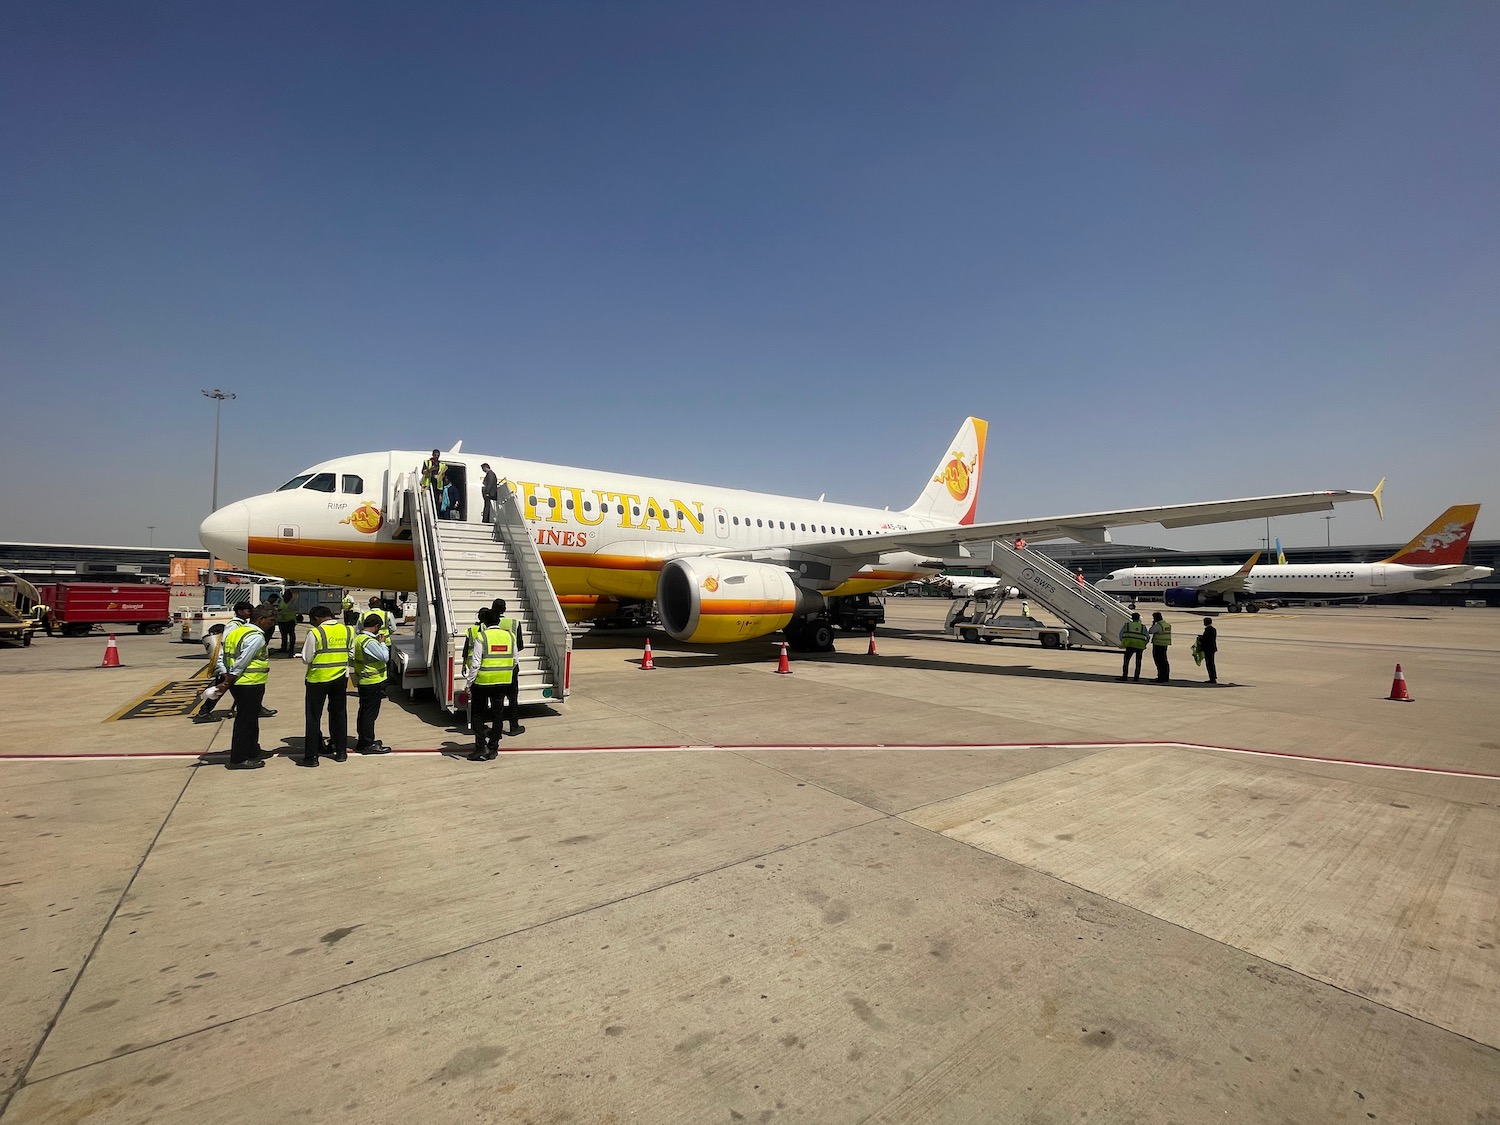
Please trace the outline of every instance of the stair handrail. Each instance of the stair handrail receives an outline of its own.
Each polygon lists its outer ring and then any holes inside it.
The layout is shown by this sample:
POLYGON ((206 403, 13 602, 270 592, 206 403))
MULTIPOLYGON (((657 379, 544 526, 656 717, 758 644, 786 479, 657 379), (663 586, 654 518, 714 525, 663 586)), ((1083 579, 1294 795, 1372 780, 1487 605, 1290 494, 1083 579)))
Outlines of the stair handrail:
POLYGON ((437 533, 437 509, 431 489, 418 485, 408 490, 415 494, 416 508, 412 522, 415 553, 418 559, 423 587, 421 591, 433 613, 432 629, 425 641, 425 657, 430 673, 434 694, 445 707, 451 708, 452 699, 436 645, 440 636, 447 641, 447 651, 441 657, 451 657, 455 650, 453 616, 445 575, 440 538, 437 533))
POLYGON ((530 612, 532 640, 543 652, 557 701, 564 701, 570 689, 572 635, 511 481, 500 480, 492 534, 509 548, 523 594, 530 612))
POLYGON ((1030 592, 1076 628, 1094 637, 1101 643, 1111 646, 1118 646, 1117 629, 1112 628, 1110 618, 1115 614, 1125 617, 1130 612, 1123 604, 1092 584, 1078 582, 1077 575, 1040 552, 1013 547, 1000 541, 990 543, 989 570, 1003 577, 1004 568, 999 560, 1004 557, 1013 557, 1045 576, 1068 597, 1076 598, 1100 616, 1099 627, 1090 627, 1075 620, 1066 610, 1043 598, 1039 592, 1030 592))

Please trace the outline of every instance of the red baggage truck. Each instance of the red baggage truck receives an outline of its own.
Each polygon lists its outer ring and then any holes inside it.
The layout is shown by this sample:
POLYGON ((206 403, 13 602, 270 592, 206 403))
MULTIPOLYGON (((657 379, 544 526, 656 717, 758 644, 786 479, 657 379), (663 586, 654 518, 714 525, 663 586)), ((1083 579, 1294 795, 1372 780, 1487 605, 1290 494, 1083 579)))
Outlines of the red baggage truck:
POLYGON ((167 586, 146 583, 83 581, 61 581, 39 587, 44 601, 52 607, 53 628, 61 631, 66 636, 80 636, 89 633, 95 625, 125 626, 134 625, 139 633, 152 634, 163 632, 171 624, 170 591, 167 586))

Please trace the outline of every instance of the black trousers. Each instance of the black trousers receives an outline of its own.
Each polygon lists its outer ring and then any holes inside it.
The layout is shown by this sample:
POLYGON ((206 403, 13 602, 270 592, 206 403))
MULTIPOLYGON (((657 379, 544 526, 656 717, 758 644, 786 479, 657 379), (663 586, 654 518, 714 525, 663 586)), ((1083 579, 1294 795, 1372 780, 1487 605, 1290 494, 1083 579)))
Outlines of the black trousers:
POLYGON ((492 748, 497 746, 502 734, 501 727, 501 715, 502 705, 508 684, 476 684, 471 687, 473 729, 476 749, 492 748), (490 731, 486 737, 487 727, 490 731))
POLYGON ((518 733, 519 721, 519 666, 513 672, 511 682, 505 686, 505 702, 506 720, 509 724, 509 730, 512 735, 518 733))
POLYGON ((296 625, 294 620, 290 622, 278 622, 281 641, 281 651, 287 655, 292 655, 295 650, 295 633, 296 625))
POLYGON ((386 680, 373 684, 363 684, 358 686, 359 703, 356 720, 356 750, 372 748, 376 742, 375 727, 386 690, 386 680))
POLYGON ((1156 679, 1161 682, 1165 682, 1169 679, 1170 669, 1168 646, 1152 644, 1153 661, 1156 669, 1156 679))
POLYGON ((232 762, 246 761, 257 757, 260 751, 259 740, 259 721, 266 688, 266 684, 244 685, 236 683, 230 687, 236 710, 231 738, 230 757, 232 762))
POLYGON ((346 676, 328 682, 307 682, 305 700, 305 734, 304 757, 315 758, 320 750, 322 713, 326 702, 329 718, 329 732, 331 748, 335 753, 347 749, 347 711, 346 676))
POLYGON ((1209 683, 1217 683, 1216 660, 1216 652, 1209 651, 1203 653, 1204 663, 1207 673, 1209 683))
POLYGON ((1139 680, 1141 672, 1143 649, 1125 649, 1123 656, 1122 669, 1120 679, 1128 678, 1131 660, 1134 657, 1134 679, 1139 680))
POLYGON ((492 522, 494 511, 494 507, 497 502, 497 499, 486 496, 484 499, 484 504, 482 522, 487 523, 492 522))

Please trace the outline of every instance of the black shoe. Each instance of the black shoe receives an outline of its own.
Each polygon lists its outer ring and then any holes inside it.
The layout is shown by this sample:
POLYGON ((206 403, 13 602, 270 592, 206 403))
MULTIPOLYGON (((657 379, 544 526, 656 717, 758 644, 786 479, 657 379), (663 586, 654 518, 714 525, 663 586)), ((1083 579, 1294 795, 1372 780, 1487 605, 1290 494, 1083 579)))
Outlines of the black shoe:
POLYGON ((318 757, 304 757, 298 760, 297 765, 301 767, 314 768, 319 765, 318 757))
POLYGON ((467 755, 467 760, 476 762, 488 760, 488 756, 486 751, 480 748, 476 748, 467 755))
POLYGON ((509 732, 510 737, 514 737, 523 733, 524 733, 526 728, 522 725, 517 724, 513 724, 509 732))
POLYGON ((226 764, 226 768, 233 770, 246 770, 263 768, 265 763, 259 758, 253 758, 239 761, 231 760, 226 764))
POLYGON ((335 762, 342 763, 347 762, 348 758, 347 750, 341 749, 332 754, 332 758, 335 762))
POLYGON ((274 716, 278 713, 277 709, 273 709, 262 706, 260 709, 260 717, 270 717, 274 716))
POLYGON ((263 749, 257 749, 256 753, 259 759, 266 760, 276 757, 276 752, 263 749))
POLYGON ((496 759, 498 755, 498 748, 495 747, 486 752, 483 760, 492 761, 496 759))
POLYGON ((368 748, 358 749, 358 752, 363 755, 382 755, 392 753, 391 749, 382 743, 378 742, 368 748))
POLYGON ((209 712, 210 713, 200 713, 193 716, 192 722, 197 723, 208 723, 221 721, 222 717, 209 712))

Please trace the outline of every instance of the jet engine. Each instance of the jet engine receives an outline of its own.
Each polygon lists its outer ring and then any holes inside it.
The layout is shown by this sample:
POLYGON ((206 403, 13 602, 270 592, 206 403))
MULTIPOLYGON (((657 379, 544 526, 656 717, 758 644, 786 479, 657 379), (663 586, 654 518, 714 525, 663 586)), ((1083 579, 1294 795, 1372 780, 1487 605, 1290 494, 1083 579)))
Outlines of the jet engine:
POLYGON ((1165 605, 1169 608, 1189 609, 1196 608, 1206 604, 1198 590, 1191 587, 1174 587, 1166 590, 1164 596, 1165 605))
POLYGON ((799 588, 785 569, 772 565, 710 557, 671 559, 661 569, 657 592, 658 611, 666 633, 678 640, 702 643, 724 643, 756 638, 784 629, 796 616, 821 612, 825 604, 821 594, 799 588))

